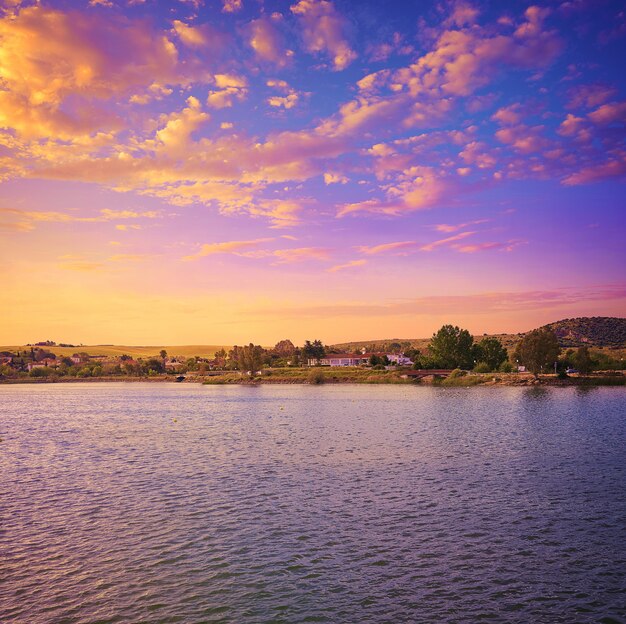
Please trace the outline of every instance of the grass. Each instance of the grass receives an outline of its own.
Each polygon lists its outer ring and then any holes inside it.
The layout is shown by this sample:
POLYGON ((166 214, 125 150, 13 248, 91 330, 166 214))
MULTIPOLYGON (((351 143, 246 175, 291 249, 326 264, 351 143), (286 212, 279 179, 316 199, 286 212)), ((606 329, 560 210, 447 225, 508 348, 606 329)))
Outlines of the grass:
MULTIPOLYGON (((230 350, 232 346, 222 345, 193 345, 171 346, 135 346, 113 345, 84 345, 73 347, 60 347, 56 346, 50 347, 40 347, 59 356, 69 356, 79 352, 84 352, 90 355, 101 355, 114 357, 123 355, 127 355, 136 358, 158 357, 160 350, 166 350, 169 356, 181 356, 186 358, 198 356, 208 358, 213 357, 215 352, 223 348, 230 350)), ((19 346, 0 346, 0 351, 8 351, 13 353, 29 350, 28 346, 21 345, 19 346)))
MULTIPOLYGON (((263 375, 255 377, 255 382, 272 384, 270 383, 304 383, 308 384, 331 383, 389 384, 410 384, 414 381, 400 378, 401 373, 393 371, 375 371, 353 367, 340 368, 287 368, 267 369, 263 371, 263 375)), ((252 383, 250 378, 236 372, 207 377, 204 383, 209 385, 237 383, 252 383)))

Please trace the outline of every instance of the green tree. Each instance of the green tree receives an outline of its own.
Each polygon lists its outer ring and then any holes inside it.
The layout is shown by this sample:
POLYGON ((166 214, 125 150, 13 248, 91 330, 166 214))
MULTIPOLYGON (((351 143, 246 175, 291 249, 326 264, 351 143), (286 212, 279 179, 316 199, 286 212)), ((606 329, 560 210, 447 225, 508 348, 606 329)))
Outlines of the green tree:
POLYGON ((326 355, 326 350, 321 340, 315 340, 311 343, 308 339, 304 345, 302 349, 302 354, 306 360, 313 359, 319 364, 320 359, 326 355))
POLYGON ((508 355, 506 350, 498 339, 494 337, 486 337, 476 344, 476 354, 474 358, 477 362, 487 363, 490 371, 498 370, 501 364, 507 360, 508 355))
POLYGON ((444 325, 437 333, 433 334, 429 344, 429 350, 433 359, 437 361, 442 367, 451 369, 458 368, 473 368, 473 356, 472 352, 473 338, 467 330, 461 329, 457 326, 448 325, 444 325))
POLYGON ((518 361, 537 377, 539 373, 550 369, 559 356, 560 349, 556 335, 552 330, 545 328, 532 331, 525 335, 516 346, 514 353, 513 358, 518 361))
POLYGON ((380 359, 378 355, 374 354, 372 354, 369 359, 369 364, 372 366, 376 366, 380 364, 380 359))
POLYGON ((578 370, 582 373, 588 373, 592 370, 593 362, 591 357, 589 351, 588 347, 582 345, 575 353, 572 358, 574 366, 578 370))
POLYGON ((262 367, 265 350, 261 346, 250 343, 249 345, 241 347, 237 346, 234 347, 232 352, 233 356, 232 358, 236 364, 237 368, 242 371, 249 371, 253 376, 262 367))

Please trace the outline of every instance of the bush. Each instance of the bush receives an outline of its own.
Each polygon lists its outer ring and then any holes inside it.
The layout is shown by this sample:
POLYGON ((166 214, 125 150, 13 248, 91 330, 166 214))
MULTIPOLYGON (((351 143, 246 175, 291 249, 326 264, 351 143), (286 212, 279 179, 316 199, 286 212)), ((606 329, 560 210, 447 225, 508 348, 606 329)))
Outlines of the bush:
POLYGON ((477 373, 487 373, 491 372, 491 367, 485 362, 480 362, 475 365, 475 366, 473 370, 477 373))
POLYGON ((513 370, 513 366, 510 362, 506 361, 505 361, 498 368, 499 372, 506 373, 511 373, 513 370))
POLYGON ((323 384, 325 381, 325 376, 322 370, 318 369, 313 369, 309 372, 307 380, 311 384, 323 384))
POLYGON ((561 380, 569 379, 569 377, 567 373, 564 371, 562 370, 558 372, 557 378, 561 380))
POLYGON ((467 375, 467 371, 462 370, 457 368, 453 370, 450 374, 448 378, 452 378, 453 379, 463 377, 467 375))

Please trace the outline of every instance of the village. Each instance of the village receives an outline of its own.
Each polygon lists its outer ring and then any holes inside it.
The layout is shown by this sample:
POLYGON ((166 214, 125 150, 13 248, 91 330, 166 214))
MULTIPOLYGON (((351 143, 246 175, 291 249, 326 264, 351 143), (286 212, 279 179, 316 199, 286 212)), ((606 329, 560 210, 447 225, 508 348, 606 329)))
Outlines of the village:
POLYGON ((221 347, 202 355, 180 354, 183 348, 172 347, 180 353, 170 352, 163 348, 137 348, 133 355, 122 353, 101 353, 97 347, 83 347, 48 340, 0 351, 0 381, 60 381, 98 379, 141 379, 238 383, 246 379, 297 380, 307 383, 318 383, 324 380, 367 381, 372 383, 404 380, 439 379, 472 375, 524 373, 557 375, 561 378, 598 371, 621 371, 624 367, 624 359, 582 345, 577 350, 561 348, 554 330, 539 328, 524 335, 512 346, 505 347, 497 337, 485 336, 478 342, 467 330, 451 325, 443 325, 423 348, 417 349, 409 340, 374 343, 347 351, 340 346, 326 346, 320 340, 306 341, 299 347, 290 340, 282 340, 269 348, 251 343, 243 346, 221 347), (346 372, 324 377, 324 369, 341 370, 346 372))

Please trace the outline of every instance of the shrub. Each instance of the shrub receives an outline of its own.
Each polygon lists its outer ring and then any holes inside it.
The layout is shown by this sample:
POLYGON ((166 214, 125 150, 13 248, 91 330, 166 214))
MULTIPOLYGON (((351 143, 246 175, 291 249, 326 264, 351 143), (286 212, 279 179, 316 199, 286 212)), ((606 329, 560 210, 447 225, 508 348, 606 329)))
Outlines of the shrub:
POLYGON ((498 368, 499 372, 506 373, 510 373, 513 371, 513 367, 511 363, 507 361, 505 361, 498 368))
POLYGON ((312 369, 308 375, 308 383, 313 384, 323 384, 325 381, 325 376, 322 370, 318 369, 312 369))
POLYGON ((558 374, 557 377, 558 379, 563 380, 568 379, 569 377, 567 373, 565 371, 561 370, 558 374))
POLYGON ((473 370, 477 373, 487 373, 491 372, 491 367, 485 362, 480 362, 475 365, 475 366, 473 370))
POLYGON ((448 378, 452 378, 453 379, 463 377, 467 375, 467 371, 462 370, 457 368, 453 370, 450 374, 448 378))

